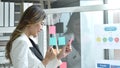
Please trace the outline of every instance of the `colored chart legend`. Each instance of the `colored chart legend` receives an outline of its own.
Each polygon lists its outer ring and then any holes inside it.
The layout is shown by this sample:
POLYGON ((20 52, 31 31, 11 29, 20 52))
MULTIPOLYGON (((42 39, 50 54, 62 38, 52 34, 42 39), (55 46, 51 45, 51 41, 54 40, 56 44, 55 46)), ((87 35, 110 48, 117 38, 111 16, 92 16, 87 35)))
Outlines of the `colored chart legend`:
POLYGON ((94 26, 95 38, 95 46, 105 49, 120 49, 120 25, 116 24, 103 24, 101 25, 96 25, 94 26))

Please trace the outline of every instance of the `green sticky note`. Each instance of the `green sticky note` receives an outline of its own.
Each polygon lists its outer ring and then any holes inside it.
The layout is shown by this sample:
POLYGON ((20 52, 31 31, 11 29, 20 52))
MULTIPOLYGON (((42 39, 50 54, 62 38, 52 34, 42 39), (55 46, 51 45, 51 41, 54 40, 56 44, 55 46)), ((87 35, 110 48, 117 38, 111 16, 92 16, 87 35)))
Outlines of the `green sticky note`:
POLYGON ((49 45, 51 45, 52 46, 57 44, 57 40, 56 37, 50 37, 49 40, 49 45))
POLYGON ((65 45, 65 37, 58 37, 58 45, 65 45))

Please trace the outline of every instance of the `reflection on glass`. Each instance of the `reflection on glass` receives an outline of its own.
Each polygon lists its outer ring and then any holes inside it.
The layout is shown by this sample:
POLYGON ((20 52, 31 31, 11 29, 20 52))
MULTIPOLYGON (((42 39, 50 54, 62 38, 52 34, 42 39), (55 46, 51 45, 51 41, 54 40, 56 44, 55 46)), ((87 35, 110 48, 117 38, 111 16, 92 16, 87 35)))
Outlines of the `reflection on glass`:
MULTIPOLYGON (((67 62, 67 68, 81 68, 81 53, 80 38, 80 12, 75 12, 77 13, 68 13, 54 14, 53 17, 54 15, 53 20, 55 24, 56 25, 57 25, 56 29, 58 29, 55 31, 60 31, 58 30, 62 28, 58 26, 61 26, 60 22, 61 23, 63 23, 63 29, 64 27, 63 32, 57 32, 56 34, 58 38, 58 42, 59 42, 59 38, 61 37, 65 37, 65 40, 67 44, 68 42, 72 37, 74 40, 72 43, 72 51, 66 58, 62 59, 63 62, 67 62)), ((60 49, 62 46, 59 46, 60 49)))
POLYGON ((75 13, 72 13, 70 16, 70 18, 66 27, 67 27, 67 31, 63 34, 67 37, 66 38, 67 41, 70 40, 71 37, 75 39, 74 40, 72 44, 72 49, 73 49, 71 53, 70 52, 70 56, 69 54, 66 59, 68 60, 66 60, 68 64, 68 68, 81 68, 81 53, 80 40, 80 13, 78 12, 75 13))

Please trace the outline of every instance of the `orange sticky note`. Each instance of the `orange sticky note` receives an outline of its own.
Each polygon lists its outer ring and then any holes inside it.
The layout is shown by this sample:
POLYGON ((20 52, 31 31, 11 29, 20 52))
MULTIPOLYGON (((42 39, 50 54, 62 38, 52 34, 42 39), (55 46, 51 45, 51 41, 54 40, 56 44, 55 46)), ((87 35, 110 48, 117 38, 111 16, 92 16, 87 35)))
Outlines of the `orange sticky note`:
POLYGON ((52 25, 54 26, 49 26, 49 34, 56 34, 56 26, 52 25))
POLYGON ((62 65, 61 63, 60 68, 67 68, 67 62, 62 62, 62 65))

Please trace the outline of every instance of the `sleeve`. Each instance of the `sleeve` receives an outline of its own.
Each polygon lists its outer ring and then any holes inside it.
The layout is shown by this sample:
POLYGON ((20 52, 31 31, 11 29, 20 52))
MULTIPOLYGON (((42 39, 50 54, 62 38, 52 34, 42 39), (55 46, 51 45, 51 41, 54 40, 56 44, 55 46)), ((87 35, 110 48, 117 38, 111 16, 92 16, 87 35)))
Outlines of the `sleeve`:
POLYGON ((11 58, 14 68, 28 68, 28 47, 25 41, 20 40, 18 41, 14 41, 12 47, 11 54, 11 58))
POLYGON ((35 57, 34 58, 33 62, 28 63, 30 64, 30 67, 28 68, 32 67, 30 68, 45 68, 45 67, 42 62, 35 57))
POLYGON ((62 61, 57 59, 57 56, 56 58, 50 61, 46 66, 46 68, 57 68, 61 63, 62 65, 62 61))

